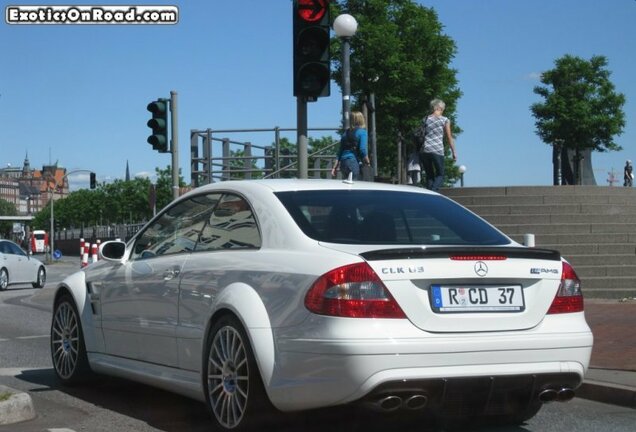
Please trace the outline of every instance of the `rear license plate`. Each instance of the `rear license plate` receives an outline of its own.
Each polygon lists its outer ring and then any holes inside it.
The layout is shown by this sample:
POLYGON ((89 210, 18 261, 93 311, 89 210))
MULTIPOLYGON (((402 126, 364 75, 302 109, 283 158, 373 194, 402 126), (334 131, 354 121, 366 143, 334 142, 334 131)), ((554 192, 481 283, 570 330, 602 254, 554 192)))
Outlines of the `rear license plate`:
POLYGON ((463 286, 431 285, 430 293, 432 307, 434 311, 439 313, 460 312, 522 312, 525 308, 523 290, 520 285, 500 286, 463 286))

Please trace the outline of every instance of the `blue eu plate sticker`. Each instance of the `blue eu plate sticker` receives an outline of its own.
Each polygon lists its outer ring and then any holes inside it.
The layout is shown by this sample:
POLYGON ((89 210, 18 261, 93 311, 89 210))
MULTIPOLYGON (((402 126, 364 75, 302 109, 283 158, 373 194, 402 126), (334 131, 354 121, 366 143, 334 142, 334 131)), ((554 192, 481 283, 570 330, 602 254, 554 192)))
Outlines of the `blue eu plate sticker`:
POLYGON ((441 290, 439 285, 433 285, 432 284, 431 289, 433 300, 433 306, 436 308, 440 308, 443 306, 442 301, 442 295, 441 290))

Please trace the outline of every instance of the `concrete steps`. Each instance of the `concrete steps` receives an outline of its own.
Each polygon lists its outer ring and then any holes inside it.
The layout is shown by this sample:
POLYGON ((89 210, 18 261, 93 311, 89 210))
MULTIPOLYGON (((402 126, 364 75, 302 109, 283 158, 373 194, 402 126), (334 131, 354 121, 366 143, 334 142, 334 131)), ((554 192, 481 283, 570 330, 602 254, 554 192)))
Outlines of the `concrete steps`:
POLYGON ((523 243, 524 234, 534 234, 536 247, 559 250, 564 258, 571 262, 582 281, 585 294, 589 297, 610 298, 636 297, 636 189, 617 187, 586 186, 528 187, 449 188, 442 190, 443 194, 465 206, 491 223, 518 242, 523 243))

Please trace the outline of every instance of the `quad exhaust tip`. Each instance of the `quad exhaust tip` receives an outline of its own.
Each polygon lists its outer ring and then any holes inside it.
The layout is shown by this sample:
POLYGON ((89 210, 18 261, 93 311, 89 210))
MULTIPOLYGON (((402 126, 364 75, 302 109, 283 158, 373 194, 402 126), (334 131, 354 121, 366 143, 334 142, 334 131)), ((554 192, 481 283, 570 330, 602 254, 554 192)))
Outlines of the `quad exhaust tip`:
POLYGON ((558 398, 557 396, 558 401, 563 402, 569 401, 575 397, 575 392, 573 389, 564 387, 565 388, 561 388, 558 392, 558 398))
POLYGON ((555 401, 564 402, 571 400, 575 395, 574 389, 567 387, 563 387, 558 390, 553 389, 549 388, 544 390, 540 392, 538 398, 543 403, 547 403, 555 401))
POLYGON ((408 398, 404 403, 405 407, 410 410, 417 410, 422 409, 426 406, 428 401, 428 397, 419 393, 408 398))
POLYGON ((366 404, 377 411, 388 412, 393 412, 400 409, 415 410, 419 410, 425 408, 428 402, 428 396, 421 394, 412 394, 404 396, 392 395, 385 396, 378 399, 373 402, 366 404))
POLYGON ((383 411, 390 412, 394 411, 400 408, 402 404, 402 398, 398 396, 392 395, 391 396, 387 396, 379 400, 378 405, 383 411))
MULTIPOLYGON (((400 409, 415 410, 419 410, 425 408, 428 403, 428 397, 424 394, 412 394, 409 396, 388 395, 378 399, 373 402, 370 401, 365 404, 376 410, 384 412, 393 412, 400 409)), ((539 401, 545 404, 556 401, 561 402, 565 402, 569 401, 575 397, 575 391, 569 387, 561 387, 559 388, 547 388, 541 391, 538 396, 539 401)))

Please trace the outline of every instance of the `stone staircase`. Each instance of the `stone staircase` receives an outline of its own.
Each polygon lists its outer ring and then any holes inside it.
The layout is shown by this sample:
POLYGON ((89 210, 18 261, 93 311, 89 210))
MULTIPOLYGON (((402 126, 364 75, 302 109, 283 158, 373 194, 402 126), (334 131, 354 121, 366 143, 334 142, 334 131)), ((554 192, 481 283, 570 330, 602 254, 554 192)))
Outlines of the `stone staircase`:
POLYGON ((523 243, 525 234, 535 234, 535 247, 557 249, 574 267, 582 282, 583 289, 586 296, 600 298, 615 298, 636 297, 636 189, 619 187, 583 186, 447 188, 440 192, 460 203, 490 222, 518 242, 523 243))

